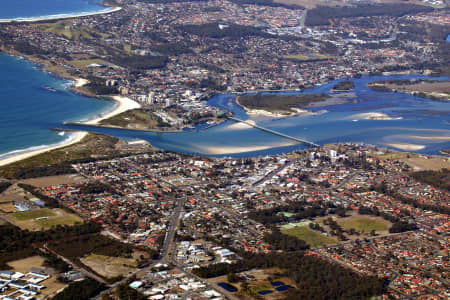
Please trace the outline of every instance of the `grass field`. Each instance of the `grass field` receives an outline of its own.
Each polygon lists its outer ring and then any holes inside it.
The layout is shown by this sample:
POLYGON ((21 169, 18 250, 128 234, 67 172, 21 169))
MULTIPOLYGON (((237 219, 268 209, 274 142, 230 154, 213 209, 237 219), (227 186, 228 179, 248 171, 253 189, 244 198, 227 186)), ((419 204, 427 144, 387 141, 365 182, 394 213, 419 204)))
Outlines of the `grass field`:
POLYGON ((309 244, 311 248, 328 245, 331 244, 335 244, 338 242, 334 238, 328 237, 307 227, 296 227, 298 228, 284 229, 283 228, 282 233, 290 235, 302 240, 303 240, 308 244, 309 244))
POLYGON ((51 228, 52 226, 63 225, 73 225, 78 222, 81 223, 84 221, 82 219, 74 215, 67 215, 65 216, 58 217, 52 218, 39 220, 35 220, 36 223, 43 227, 47 228, 51 228))
POLYGON ((56 215, 49 209, 45 209, 47 208, 43 209, 40 209, 22 212, 18 212, 13 214, 13 217, 18 220, 20 221, 24 221, 38 218, 45 217, 51 217, 56 215))
POLYGON ((56 22, 39 24, 39 25, 43 31, 47 31, 60 36, 64 36, 65 38, 77 41, 81 38, 88 39, 96 39, 100 38, 102 39, 108 37, 109 35, 98 32, 87 27, 81 26, 74 26, 72 20, 62 20, 56 22))
POLYGON ((367 233, 373 230, 377 232, 387 231, 389 228, 391 223, 379 217, 363 216, 359 215, 355 215, 344 219, 338 220, 338 222, 343 228, 347 230, 353 228, 358 231, 363 233, 367 233))
POLYGON ((6 215, 8 220, 9 221, 22 229, 33 230, 37 230, 48 229, 53 226, 62 225, 73 225, 78 222, 82 224, 83 219, 73 214, 67 212, 62 209, 51 209, 43 208, 45 209, 31 210, 33 211, 20 212, 6 215), (36 218, 44 218, 38 220, 36 218))
POLYGON ((291 60, 302 62, 303 61, 316 61, 329 59, 332 57, 321 54, 313 54, 311 55, 295 55, 287 56, 284 58, 291 60))
POLYGON ((85 68, 92 64, 106 65, 109 64, 109 63, 101 59, 87 59, 83 60, 77 60, 69 61, 70 64, 76 67, 83 68, 85 68))

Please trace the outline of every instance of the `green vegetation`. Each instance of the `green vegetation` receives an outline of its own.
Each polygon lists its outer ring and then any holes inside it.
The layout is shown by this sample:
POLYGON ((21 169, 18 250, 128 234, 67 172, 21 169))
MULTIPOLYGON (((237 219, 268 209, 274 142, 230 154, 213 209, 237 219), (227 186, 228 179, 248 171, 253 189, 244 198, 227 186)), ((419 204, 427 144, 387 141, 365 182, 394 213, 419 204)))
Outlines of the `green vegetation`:
POLYGON ((387 221, 382 220, 378 220, 372 217, 358 216, 354 216, 337 222, 345 229, 349 230, 352 228, 360 232, 365 233, 371 232, 372 230, 379 231, 387 231, 389 228, 387 221))
POLYGON ((403 221, 399 221, 395 223, 394 223, 392 227, 389 229, 389 233, 399 233, 407 231, 416 230, 418 229, 417 225, 414 223, 410 223, 403 221))
POLYGON ((150 69, 161 68, 165 67, 168 60, 167 56, 160 56, 142 55, 144 56, 138 55, 113 55, 111 58, 114 64, 133 70, 145 70, 150 69))
POLYGON ((305 239, 295 236, 287 234, 286 235, 284 231, 280 232, 278 228, 274 227, 271 234, 264 234, 264 241, 270 244, 273 248, 277 250, 290 251, 296 251, 309 249, 311 244, 308 243, 305 239))
POLYGON ((117 257, 130 257, 133 250, 133 245, 125 244, 102 235, 95 234, 93 235, 88 235, 65 238, 62 237, 60 240, 56 240, 49 243, 49 247, 53 249, 58 253, 70 259, 79 259, 79 258, 92 253, 101 255, 117 257))
POLYGON ((118 285, 116 289, 114 291, 114 295, 120 300, 126 300, 130 299, 137 300, 143 300, 148 299, 148 298, 136 290, 130 287, 129 285, 132 281, 127 279, 127 283, 122 284, 118 285))
MULTIPOLYGON (((289 204, 272 208, 260 210, 254 210, 250 212, 248 216, 252 219, 256 221, 265 225, 273 224, 283 222, 291 222, 298 221, 303 219, 312 218, 320 216, 325 216, 327 209, 326 207, 316 206, 318 207, 305 207, 308 203, 299 201, 297 202, 293 202, 289 204), (293 215, 289 217, 284 213, 292 213, 293 215)), ((330 211, 334 213, 334 210, 330 211)))
POLYGON ((29 257, 34 255, 39 254, 38 247, 44 243, 53 240, 58 240, 64 237, 65 238, 95 233, 101 231, 101 226, 94 223, 86 223, 73 226, 58 226, 46 231, 35 232, 24 230, 12 225, 4 225, 0 226, 0 269, 7 269, 11 268, 5 263, 12 261, 29 257))
POLYGON ((109 64, 108 62, 101 59, 85 59, 83 60, 77 60, 69 61, 68 63, 76 67, 83 68, 85 68, 92 64, 104 65, 108 65, 109 64))
POLYGON ((156 45, 151 48, 151 50, 165 55, 170 55, 177 56, 181 54, 187 53, 191 53, 192 51, 189 47, 184 44, 180 42, 176 43, 167 43, 156 45))
POLYGON ((114 147, 118 141, 118 139, 104 135, 94 134, 89 134, 79 143, 43 153, 20 161, 0 167, 0 177, 7 178, 13 178, 22 179, 76 173, 71 164, 73 163, 92 160, 96 158, 104 158, 116 156, 120 154, 114 147))
POLYGON ((290 60, 298 62, 310 62, 323 61, 331 59, 331 57, 323 54, 319 54, 303 55, 300 54, 298 55, 285 56, 284 58, 290 60))
POLYGON ((418 181, 437 187, 444 190, 450 191, 450 170, 445 168, 439 171, 425 171, 414 172, 410 175, 418 181))
POLYGON ((233 264, 220 263, 194 269, 193 272, 199 276, 206 278, 210 278, 233 273, 237 273, 248 270, 258 268, 271 268, 276 267, 282 269, 288 277, 295 281, 298 289, 292 289, 286 292, 286 299, 335 299, 339 300, 356 299, 368 299, 373 296, 380 295, 384 292, 387 286, 388 280, 384 278, 378 278, 374 276, 369 276, 361 275, 337 264, 331 264, 326 261, 316 257, 307 255, 301 252, 293 253, 273 253, 266 255, 242 254, 243 260, 233 264), (323 282, 326 282, 327 288, 323 288, 323 282))
POLYGON ((104 120, 99 123, 105 125, 109 125, 122 127, 126 127, 130 125, 139 128, 146 128, 148 129, 162 127, 163 123, 161 123, 161 119, 155 115, 151 112, 148 112, 142 109, 133 109, 112 117, 104 120))
POLYGON ((118 89, 116 87, 112 86, 108 86, 106 85, 106 81, 105 79, 91 76, 90 78, 89 76, 89 82, 79 89, 83 90, 87 90, 94 95, 115 95, 119 93, 118 89))
POLYGON ((82 223, 84 221, 83 220, 76 216, 72 215, 65 215, 67 216, 56 217, 48 219, 46 219, 36 220, 35 222, 44 228, 50 228, 54 226, 63 225, 74 225, 78 223, 82 223))
POLYGON ((305 107, 312 103, 324 101, 330 96, 323 94, 312 94, 290 95, 266 94, 255 94, 253 95, 247 95, 239 96, 238 99, 239 104, 247 108, 252 109, 261 109, 269 111, 274 111, 291 112, 291 108, 305 107))
POLYGON ((98 294, 102 291, 106 289, 105 285, 96 281, 96 280, 89 278, 84 279, 84 280, 72 283, 66 288, 61 292, 51 299, 56 300, 73 300, 86 299, 90 299, 98 294))
POLYGON ((355 85, 354 81, 348 80, 346 81, 342 81, 334 85, 333 90, 338 91, 349 91, 354 89, 355 85))
POLYGON ((82 26, 74 26, 73 21, 71 20, 62 20, 54 22, 46 23, 41 23, 38 25, 43 31, 50 32, 56 35, 62 36, 70 40, 79 41, 77 40, 86 39, 91 40, 107 38, 110 35, 101 33, 96 31, 91 28, 82 26))
POLYGON ((282 229, 282 233, 298 238, 297 239, 305 241, 312 248, 333 244, 335 244, 338 242, 334 239, 326 236, 321 233, 312 230, 308 227, 304 226, 305 227, 299 227, 288 229, 282 229))
POLYGON ((84 185, 80 188, 80 193, 85 194, 91 194, 110 193, 117 193, 117 192, 111 185, 97 181, 95 182, 91 182, 84 185))
POLYGON ((50 217, 55 215, 51 210, 47 208, 42 208, 44 209, 39 209, 21 212, 16 213, 12 214, 13 217, 20 221, 28 220, 32 219, 50 217))
POLYGON ((338 6, 334 7, 328 6, 318 6, 315 8, 308 10, 307 16, 305 24, 309 26, 330 25, 329 20, 335 18, 363 17, 384 15, 391 16, 402 16, 408 14, 415 14, 419 12, 428 12, 433 11, 433 8, 421 5, 402 3, 383 3, 381 4, 364 4, 352 6, 338 6))

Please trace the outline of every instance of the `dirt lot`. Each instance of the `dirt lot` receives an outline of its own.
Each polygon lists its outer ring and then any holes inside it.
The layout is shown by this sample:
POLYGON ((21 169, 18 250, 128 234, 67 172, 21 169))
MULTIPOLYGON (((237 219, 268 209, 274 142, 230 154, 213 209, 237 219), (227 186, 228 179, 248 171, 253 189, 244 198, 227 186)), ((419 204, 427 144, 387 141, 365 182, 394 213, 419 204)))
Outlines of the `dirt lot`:
MULTIPOLYGON (((28 273, 32 267, 43 267, 44 258, 39 256, 34 256, 25 259, 9 262, 8 265, 12 267, 14 271, 24 273, 28 273)), ((51 295, 57 291, 65 287, 66 285, 57 281, 57 275, 53 275, 52 277, 40 283, 40 284, 45 286, 46 288, 42 290, 42 295, 51 295)))
POLYGON ((100 275, 107 278, 112 278, 121 275, 125 276, 129 273, 131 273, 137 270, 137 265, 136 260, 118 257, 112 257, 100 255, 92 254, 79 260, 100 275))
POLYGON ((21 188, 16 185, 18 184, 13 184, 15 185, 10 186, 7 190, 0 194, 0 203, 20 201, 26 200, 25 196, 26 197, 31 198, 35 197, 30 194, 31 193, 26 192, 21 188))
POLYGON ((54 176, 44 177, 29 179, 21 181, 21 182, 38 187, 44 187, 53 185, 68 184, 73 184, 86 182, 87 180, 83 177, 77 174, 69 174, 71 175, 66 175, 54 176))
POLYGON ((447 168, 450 169, 450 161, 448 158, 440 156, 430 156, 430 157, 418 154, 399 152, 392 152, 381 155, 374 155, 380 159, 395 159, 403 162, 409 165, 414 171, 431 170, 439 170, 443 168, 447 168))

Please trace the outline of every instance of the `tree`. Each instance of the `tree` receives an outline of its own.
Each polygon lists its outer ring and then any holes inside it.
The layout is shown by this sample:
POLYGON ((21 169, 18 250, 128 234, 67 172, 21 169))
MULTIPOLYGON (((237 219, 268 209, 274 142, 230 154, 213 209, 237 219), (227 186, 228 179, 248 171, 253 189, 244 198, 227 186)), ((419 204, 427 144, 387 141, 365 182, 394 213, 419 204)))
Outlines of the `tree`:
POLYGON ((239 281, 239 277, 234 273, 230 272, 229 274, 228 272, 227 278, 228 282, 233 283, 235 283, 239 281))

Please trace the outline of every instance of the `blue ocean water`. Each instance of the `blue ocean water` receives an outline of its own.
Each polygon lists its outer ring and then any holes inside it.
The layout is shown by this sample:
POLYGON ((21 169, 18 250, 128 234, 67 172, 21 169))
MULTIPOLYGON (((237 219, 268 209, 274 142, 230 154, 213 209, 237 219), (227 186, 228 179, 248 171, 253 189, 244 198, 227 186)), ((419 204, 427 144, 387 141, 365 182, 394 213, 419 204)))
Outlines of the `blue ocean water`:
POLYGON ((113 102, 85 97, 74 93, 69 90, 70 82, 53 76, 36 68, 33 64, 15 57, 0 54, 0 159, 14 151, 28 150, 60 143, 70 138, 68 133, 62 136, 57 132, 49 130, 51 128, 60 127, 63 121, 77 121, 90 119, 100 114, 113 109, 117 105, 113 102))
POLYGON ((2 1, 0 12, 0 19, 28 18, 33 17, 40 17, 52 15, 71 14, 99 11, 106 8, 100 4, 100 1, 82 0, 15 0, 13 1, 2 1))

